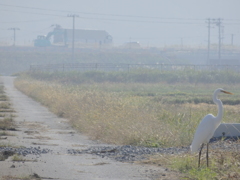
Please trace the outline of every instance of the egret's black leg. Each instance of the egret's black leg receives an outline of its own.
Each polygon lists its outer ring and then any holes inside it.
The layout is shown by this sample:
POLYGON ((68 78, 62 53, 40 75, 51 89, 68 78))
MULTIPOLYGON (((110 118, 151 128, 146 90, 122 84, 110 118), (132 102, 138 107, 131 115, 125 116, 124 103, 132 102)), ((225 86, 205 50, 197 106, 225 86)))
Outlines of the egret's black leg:
POLYGON ((200 162, 201 154, 202 148, 203 150, 204 142, 201 146, 199 153, 199 158, 198 165, 198 169, 200 166, 200 162))
POLYGON ((206 157, 207 163, 207 167, 209 167, 208 154, 208 146, 209 144, 207 142, 207 148, 206 157))

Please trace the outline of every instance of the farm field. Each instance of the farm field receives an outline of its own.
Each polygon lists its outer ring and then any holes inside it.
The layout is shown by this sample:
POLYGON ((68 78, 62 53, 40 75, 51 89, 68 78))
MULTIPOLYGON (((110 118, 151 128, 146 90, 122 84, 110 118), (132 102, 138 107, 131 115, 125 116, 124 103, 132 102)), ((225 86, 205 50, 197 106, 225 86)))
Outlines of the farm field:
POLYGON ((48 49, 49 48, 41 48, 33 49, 35 48, 24 49, 4 48, 6 49, 0 48, 0 71, 1 75, 11 75, 15 73, 29 70, 30 65, 45 65, 49 64, 70 63, 134 63, 132 64, 141 63, 149 63, 153 64, 158 63, 169 63, 168 58, 172 55, 167 55, 167 57, 164 53, 158 52, 160 53, 152 53, 148 51, 124 51, 118 50, 84 49, 76 49, 75 54, 75 59, 73 62, 71 59, 71 49, 64 49, 60 48, 56 49, 52 48, 48 49))
POLYGON ((140 72, 134 74, 135 78, 130 82, 120 82, 108 81, 114 77, 118 79, 122 77, 122 73, 105 73, 104 77, 100 79, 101 73, 99 72, 73 73, 35 73, 25 74, 16 81, 16 86, 27 94, 35 98, 42 103, 50 108, 54 113, 67 118, 81 131, 88 134, 94 138, 99 138, 109 143, 121 144, 150 145, 156 146, 160 145, 169 146, 176 145, 178 146, 190 144, 195 129, 201 119, 210 112, 217 114, 217 107, 212 101, 212 94, 215 89, 221 87, 233 93, 233 96, 222 95, 221 98, 225 108, 224 122, 236 123, 240 122, 238 118, 238 109, 240 102, 239 88, 240 84, 232 84, 220 83, 216 84, 206 83, 201 83, 179 82, 169 83, 161 79, 159 82, 151 83, 147 83, 150 79, 156 77, 154 75, 147 80, 143 80, 145 76, 140 72), (135 80, 141 78, 142 82, 135 80), (178 138, 175 134, 179 134, 178 138), (95 127, 98 127, 97 132, 95 127))
MULTIPOLYGON (((235 94, 218 96, 224 103, 224 113, 223 122, 228 123, 240 123, 239 116, 240 101, 239 90, 240 85, 237 81, 239 75, 233 72, 224 72, 220 73, 208 72, 194 76, 194 72, 172 72, 172 74, 165 74, 165 78, 161 78, 156 81, 156 76, 163 76, 163 74, 157 74, 150 76, 152 72, 135 72, 133 76, 128 74, 127 78, 121 79, 126 74, 120 73, 86 72, 84 73, 75 72, 63 73, 25 73, 20 75, 15 82, 16 87, 29 96, 35 99, 47 107, 60 117, 67 118, 74 128, 94 139, 100 140, 107 143, 122 145, 132 145, 154 147, 181 147, 190 145, 196 128, 203 117, 209 113, 217 114, 217 107, 212 101, 212 94, 215 89, 220 87, 235 94), (178 76, 178 81, 167 81, 170 75, 178 76), (211 79, 201 78, 204 75, 211 79), (115 80, 120 78, 121 82, 115 80)), ((181 156, 159 157, 155 157, 147 162, 155 164, 162 163, 185 174, 185 176, 197 179, 205 179, 221 178, 219 177, 239 177, 239 157, 236 153, 240 149, 230 149, 229 153, 219 153, 217 149, 210 155, 213 159, 213 165, 211 169, 204 166, 200 170, 196 168, 196 157, 188 153, 181 156), (222 155, 227 155, 228 161, 222 155), (230 168, 229 163, 233 164, 230 168)))

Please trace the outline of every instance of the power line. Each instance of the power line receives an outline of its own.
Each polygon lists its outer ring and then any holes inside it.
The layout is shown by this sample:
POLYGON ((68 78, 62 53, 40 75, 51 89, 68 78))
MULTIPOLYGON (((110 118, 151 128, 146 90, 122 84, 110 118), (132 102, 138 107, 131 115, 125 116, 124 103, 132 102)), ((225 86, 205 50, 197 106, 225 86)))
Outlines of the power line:
MULTIPOLYGON (((147 16, 131 15, 115 14, 96 13, 88 12, 84 12, 74 11, 75 13, 82 14, 93 15, 108 16, 125 17, 138 18, 153 19, 170 20, 182 20, 180 21, 187 20, 202 21, 205 19, 195 18, 183 18, 169 17, 167 18, 163 17, 151 16, 147 16)), ((0 3, 0 6, 3 6, 14 7, 27 9, 40 10, 47 11, 64 12, 64 13, 68 12, 72 12, 73 11, 65 10, 48 9, 44 8, 29 7, 23 6, 12 5, 4 4, 0 3)))
POLYGON ((184 22, 168 21, 156 21, 140 20, 133 20, 123 19, 119 19, 103 18, 97 18, 85 17, 81 16, 80 18, 84 19, 101 20, 114 21, 127 22, 131 22, 146 23, 152 23, 167 24, 186 24, 190 25, 193 24, 191 25, 196 24, 202 24, 204 23, 196 22, 184 22))
POLYGON ((11 10, 0 10, 1 11, 14 12, 20 13, 31 14, 43 15, 50 16, 64 17, 66 17, 62 15, 50 14, 42 13, 28 12, 19 11, 11 10))
MULTIPOLYGON (((65 10, 48 9, 46 8, 30 7, 22 6, 12 5, 0 3, 0 6, 16 7, 18 8, 29 9, 38 10, 47 11, 51 11, 67 13, 72 12, 80 14, 96 15, 105 16, 115 16, 124 17, 139 18, 154 19, 171 20, 191 20, 198 21, 202 21, 205 19, 199 18, 186 18, 170 17, 166 17, 148 16, 131 15, 115 14, 98 13, 86 12, 75 11, 65 10)), ((225 19, 225 21, 240 21, 240 19, 225 19)))
MULTIPOLYGON (((182 22, 178 21, 180 22, 174 21, 154 21, 150 20, 152 21, 146 20, 135 20, 121 19, 105 18, 89 17, 80 16, 81 19, 99 20, 103 20, 112 21, 117 22, 115 21, 122 22, 129 22, 146 23, 151 23, 168 24, 186 24, 191 25, 202 24, 204 23, 196 22, 182 22)), ((30 12, 26 12, 10 10, 0 10, 3 11, 17 12, 19 13, 32 14, 43 15, 50 16, 65 17, 67 16, 52 14, 40 13, 30 12)))
MULTIPOLYGON (((155 23, 172 24, 203 24, 201 23, 196 23, 199 21, 204 21, 204 19, 198 18, 183 18, 167 17, 147 16, 130 15, 116 14, 95 13, 87 12, 81 12, 77 11, 74 13, 89 15, 97 15, 98 17, 85 17, 81 16, 82 19, 102 20, 114 21, 131 22, 151 23, 155 23), (99 18, 99 15, 100 16, 107 16, 118 17, 137 18, 141 18, 141 20, 118 19, 104 18, 99 18), (151 20, 151 21, 146 20, 142 20, 142 19, 146 19, 163 20, 169 20, 167 21, 155 21, 151 20), (171 21, 171 20, 175 20, 176 21, 171 21), (187 21, 189 22, 184 22, 187 21)), ((14 7, 19 8, 36 10, 56 12, 62 12, 66 13, 67 12, 71 12, 68 10, 61 10, 51 9, 32 7, 21 6, 5 4, 0 3, 0 6, 14 7)), ((60 15, 43 13, 29 12, 25 12, 10 10, 0 10, 3 11, 17 12, 21 13, 32 14, 44 15, 51 16, 64 17, 66 16, 60 15)), ((236 22, 230 22, 224 24, 233 25, 240 25, 240 19, 225 19, 225 21, 238 21, 236 22)))
POLYGON ((211 24, 213 24, 217 26, 218 28, 218 41, 219 39, 218 46, 218 58, 221 59, 221 49, 222 37, 223 39, 222 33, 221 31, 223 27, 222 24, 222 20, 224 20, 220 18, 216 19, 212 19, 208 18, 207 20, 208 24, 207 28, 208 26, 208 58, 209 60, 210 44, 210 32, 211 24))
POLYGON ((36 20, 30 20, 18 21, 14 21, 4 22, 0 22, 1 23, 5 23, 3 24, 7 23, 5 24, 10 23, 29 23, 36 22, 49 21, 49 19, 40 19, 36 20))

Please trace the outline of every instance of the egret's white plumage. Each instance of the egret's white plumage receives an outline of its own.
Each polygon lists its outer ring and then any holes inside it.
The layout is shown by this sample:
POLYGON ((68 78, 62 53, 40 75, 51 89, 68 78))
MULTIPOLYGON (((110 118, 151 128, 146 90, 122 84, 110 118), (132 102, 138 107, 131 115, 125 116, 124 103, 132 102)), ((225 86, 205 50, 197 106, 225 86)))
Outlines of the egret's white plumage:
POLYGON ((214 123, 214 119, 215 117, 211 114, 207 114, 200 123, 195 133, 194 138, 191 145, 191 151, 194 152, 198 152, 199 149, 203 142, 204 143, 208 143, 212 136, 213 136, 214 132, 217 127, 215 121, 214 123))
MULTIPOLYGON (((191 151, 193 152, 197 152, 199 149, 201 147, 199 154, 199 166, 200 164, 200 159, 201 151, 204 143, 206 143, 208 146, 209 141, 212 137, 215 131, 220 124, 223 116, 223 106, 221 100, 217 98, 218 94, 222 92, 224 93, 231 94, 233 94, 232 93, 222 90, 224 89, 218 88, 220 89, 216 89, 213 94, 213 102, 218 105, 218 113, 216 117, 211 114, 206 115, 202 120, 199 125, 194 136, 192 143, 190 147, 191 151)), ((208 157, 208 149, 207 151, 207 159, 208 157)))

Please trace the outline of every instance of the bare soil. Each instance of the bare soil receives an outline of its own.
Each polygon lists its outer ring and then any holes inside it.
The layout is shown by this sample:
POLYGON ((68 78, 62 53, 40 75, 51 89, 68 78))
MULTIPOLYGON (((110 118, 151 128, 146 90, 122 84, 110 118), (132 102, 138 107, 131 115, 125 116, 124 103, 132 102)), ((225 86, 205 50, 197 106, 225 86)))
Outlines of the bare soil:
POLYGON ((69 124, 67 119, 59 118, 39 103, 26 96, 17 90, 13 85, 14 77, 0 77, 0 81, 4 83, 6 95, 9 97, 15 115, 14 120, 16 123, 16 130, 8 133, 12 135, 1 136, 0 144, 8 144, 9 147, 19 147, 49 149, 48 153, 36 155, 37 154, 29 154, 20 158, 18 161, 13 161, 13 157, 11 153, 4 161, 0 161, 0 179, 10 179, 14 177, 22 178, 27 176, 33 179, 76 180, 128 180, 141 180, 164 179, 178 179, 173 173, 162 167, 160 167, 138 163, 126 163, 118 162, 108 158, 104 158, 91 154, 72 155, 66 152, 69 149, 73 149, 80 150, 95 146, 104 146, 105 144, 95 141, 90 140, 85 136, 80 133, 75 131, 69 124))

